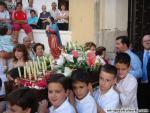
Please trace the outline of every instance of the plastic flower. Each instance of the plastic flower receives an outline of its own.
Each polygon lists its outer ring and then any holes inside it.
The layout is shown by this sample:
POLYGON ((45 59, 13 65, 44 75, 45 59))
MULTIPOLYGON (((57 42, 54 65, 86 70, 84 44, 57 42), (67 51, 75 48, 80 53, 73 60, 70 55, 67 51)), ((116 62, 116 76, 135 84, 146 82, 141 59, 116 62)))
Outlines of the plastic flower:
POLYGON ((78 54, 79 55, 77 51, 75 49, 74 51, 73 49, 72 54, 74 58, 78 58, 78 54))
POLYGON ((86 61, 87 65, 91 67, 95 65, 96 57, 96 56, 95 52, 90 51, 87 53, 87 57, 86 61))

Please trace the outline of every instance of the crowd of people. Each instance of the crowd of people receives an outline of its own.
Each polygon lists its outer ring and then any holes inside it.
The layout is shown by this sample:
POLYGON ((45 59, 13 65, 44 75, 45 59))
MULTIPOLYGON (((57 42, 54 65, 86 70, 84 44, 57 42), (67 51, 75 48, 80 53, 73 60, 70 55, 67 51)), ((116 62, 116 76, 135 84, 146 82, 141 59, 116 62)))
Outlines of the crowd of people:
POLYGON ((56 2, 52 2, 51 6, 51 10, 49 11, 47 11, 46 3, 41 6, 42 12, 38 12, 36 8, 35 7, 34 2, 36 1, 32 0, 28 0, 28 7, 27 7, 23 9, 23 7, 22 0, 16 1, 10 0, 6 0, 3 2, 4 1, 0 1, 0 7, 1 5, 0 13, 0 17, 1 23, 5 23, 8 27, 10 31, 9 32, 10 34, 12 30, 17 31, 19 31, 19 28, 23 28, 27 34, 31 32, 32 31, 31 28, 34 29, 45 29, 47 24, 48 25, 49 25, 49 21, 50 17, 53 17, 56 23, 57 23, 60 30, 68 30, 69 17, 69 13, 66 9, 66 5, 65 3, 61 3, 60 11, 58 8, 56 2), (28 32, 27 30, 28 28, 28 32))
POLYGON ((150 35, 143 36, 142 40, 143 50, 137 52, 133 52, 130 48, 130 42, 128 36, 122 36, 116 37, 116 45, 115 43, 116 51, 116 55, 113 61, 111 63, 107 58, 105 52, 107 52, 106 48, 102 46, 98 46, 93 42, 86 42, 84 45, 85 51, 92 51, 96 55, 103 65, 101 67, 98 72, 98 84, 93 86, 91 73, 90 70, 86 71, 82 69, 74 69, 70 77, 66 77, 62 74, 58 73, 53 73, 48 81, 47 86, 47 98, 41 101, 37 101, 37 95, 35 89, 24 87, 19 88, 7 94, 5 90, 5 82, 15 81, 19 77, 18 74, 17 67, 21 67, 25 66, 26 62, 37 58, 37 55, 39 58, 45 55, 44 50, 45 49, 44 44, 40 43, 32 43, 34 40, 32 30, 32 28, 39 28, 40 26, 47 31, 46 32, 50 49, 50 53, 54 60, 59 58, 64 48, 59 34, 59 30, 58 26, 63 23, 64 28, 66 27, 66 23, 68 23, 68 15, 65 10, 65 6, 63 3, 61 7, 61 15, 57 16, 60 11, 56 7, 57 5, 54 1, 52 4, 52 11, 47 13, 46 9, 46 5, 42 5, 42 11, 44 11, 40 13, 40 18, 37 17, 36 11, 33 7, 33 0, 29 0, 29 7, 24 10, 22 8, 22 3, 17 1, 17 4, 11 4, 12 0, 8 0, 7 6, 4 2, 0 2, 0 71, 0 113, 69 113, 117 113, 121 112, 132 113, 144 112, 139 110, 141 109, 145 112, 149 112, 150 98, 149 100, 150 93, 149 88, 150 90, 150 35), (23 42, 21 45, 18 41, 18 36, 20 29, 24 29, 27 35, 27 36, 23 38, 23 42), (6 5, 9 9, 7 11, 6 5), (6 74, 7 70, 10 72, 6 74), (61 18, 63 15, 63 19, 61 18))

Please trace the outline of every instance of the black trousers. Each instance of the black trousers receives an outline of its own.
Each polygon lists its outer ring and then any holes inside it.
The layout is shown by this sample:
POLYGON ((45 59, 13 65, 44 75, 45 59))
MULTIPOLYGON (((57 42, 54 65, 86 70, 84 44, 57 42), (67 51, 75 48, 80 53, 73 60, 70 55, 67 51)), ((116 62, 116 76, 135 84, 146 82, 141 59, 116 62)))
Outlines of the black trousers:
POLYGON ((68 23, 57 23, 59 30, 66 30, 64 31, 68 30, 68 23))
POLYGON ((150 111, 150 85, 149 84, 139 83, 138 88, 138 95, 137 93, 138 101, 138 105, 139 109, 149 109, 150 111))

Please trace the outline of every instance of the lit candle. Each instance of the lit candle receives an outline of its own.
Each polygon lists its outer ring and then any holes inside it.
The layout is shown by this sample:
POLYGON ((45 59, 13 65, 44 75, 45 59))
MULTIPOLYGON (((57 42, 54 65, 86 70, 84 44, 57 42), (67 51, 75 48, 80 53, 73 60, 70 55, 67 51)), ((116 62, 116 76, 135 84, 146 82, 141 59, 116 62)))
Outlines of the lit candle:
POLYGON ((42 61, 42 65, 43 75, 45 75, 44 63, 42 61))
POLYGON ((43 55, 43 58, 45 70, 47 70, 47 66, 45 57, 43 55))
POLYGON ((32 75, 34 72, 34 66, 33 62, 30 62, 31 72, 32 75))
POLYGON ((40 70, 41 68, 40 61, 38 56, 37 55, 37 60, 39 68, 40 70))
POLYGON ((27 69, 28 75, 31 75, 30 66, 27 65, 27 69))
POLYGON ((39 73, 38 64, 39 63, 35 62, 35 68, 36 66, 37 75, 39 73))
POLYGON ((21 72, 20 67, 18 67, 19 76, 21 79, 21 72))
POLYGON ((35 62, 35 56, 33 56, 33 62, 35 62))
POLYGON ((34 77, 36 81, 37 79, 36 73, 37 75, 36 70, 36 64, 34 64, 34 77))
POLYGON ((28 72, 29 78, 31 81, 31 70, 29 65, 28 67, 28 72))
POLYGON ((51 69, 52 71, 52 65, 51 56, 49 56, 49 60, 51 69))
POLYGON ((24 66, 24 77, 26 80, 26 66, 24 66))
POLYGON ((31 80, 31 74, 29 74, 29 80, 31 80))

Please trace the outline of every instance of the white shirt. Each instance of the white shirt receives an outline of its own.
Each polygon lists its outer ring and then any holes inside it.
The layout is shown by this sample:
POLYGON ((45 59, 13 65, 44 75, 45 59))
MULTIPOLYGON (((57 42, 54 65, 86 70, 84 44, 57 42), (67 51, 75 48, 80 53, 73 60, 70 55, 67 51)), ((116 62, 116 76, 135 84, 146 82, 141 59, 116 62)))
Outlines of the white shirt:
POLYGON ((57 10, 50 10, 50 13, 53 18, 56 19, 56 18, 59 14, 60 10, 59 12, 59 9, 55 9, 57 10))
POLYGON ((67 11, 59 11, 59 16, 62 17, 59 21, 58 19, 58 23, 68 23, 68 19, 63 18, 65 17, 69 17, 69 12, 67 11))
POLYGON ((76 105, 76 106, 78 113, 97 113, 97 105, 94 99, 90 94, 89 92, 86 97, 85 97, 81 100, 75 99, 76 105))
POLYGON ((76 113, 74 108, 73 107, 69 102, 67 98, 57 109, 54 109, 54 106, 51 106, 49 109, 49 113, 76 113))
POLYGON ((103 65, 105 65, 106 64, 103 58, 99 55, 96 56, 96 60, 97 60, 103 65))
POLYGON ((120 92, 119 96, 120 96, 121 103, 121 107, 124 108, 134 108, 134 109, 138 108, 137 103, 137 82, 136 78, 132 75, 131 74, 127 74, 127 75, 124 79, 119 81, 119 84, 118 82, 116 88, 117 86, 117 88, 120 92))
POLYGON ((7 74, 4 74, 3 66, 6 65, 6 60, 1 58, 0 59, 0 77, 2 81, 2 87, 0 89, 0 96, 5 95, 5 89, 4 82, 7 81, 8 81, 6 75, 7 74))
POLYGON ((120 104, 119 99, 119 95, 113 88, 113 87, 109 89, 106 93, 102 95, 100 89, 97 89, 97 90, 93 92, 93 95, 95 99, 97 102, 97 104, 107 113, 114 113, 111 111, 109 112, 109 110, 115 110, 115 109, 119 108, 120 104))
POLYGON ((8 11, 6 10, 3 11, 5 12, 0 12, 0 19, 10 19, 10 16, 8 11))

